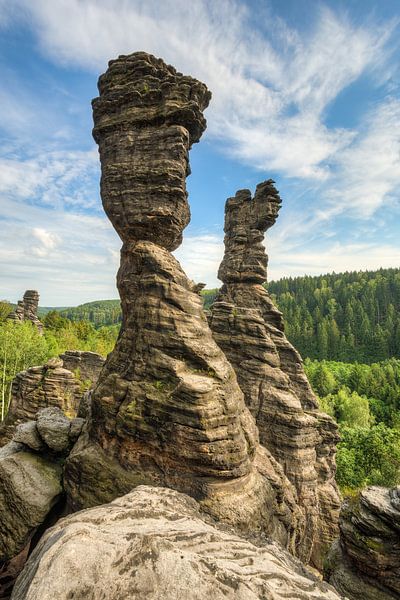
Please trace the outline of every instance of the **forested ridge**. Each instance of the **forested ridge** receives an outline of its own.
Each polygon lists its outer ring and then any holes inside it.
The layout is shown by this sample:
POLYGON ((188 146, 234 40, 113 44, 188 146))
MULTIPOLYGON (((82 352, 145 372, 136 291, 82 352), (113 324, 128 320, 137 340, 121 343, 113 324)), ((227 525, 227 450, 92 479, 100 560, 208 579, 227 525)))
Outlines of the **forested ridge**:
MULTIPOLYGON (((400 269, 393 268, 374 271, 352 272, 280 279, 267 284, 269 292, 284 316, 287 336, 304 358, 335 360, 347 362, 358 362, 371 363, 400 355, 400 269)), ((96 327, 121 323, 120 300, 104 300, 87 303, 60 311, 61 315, 73 321, 89 321, 96 327)), ((209 309, 217 294, 217 288, 202 291, 205 309, 209 309)))
POLYGON ((287 336, 303 357, 337 360, 348 362, 356 361, 369 363, 400 355, 400 269, 393 268, 374 271, 352 272, 291 278, 284 278, 268 284, 268 290, 284 316, 287 336))

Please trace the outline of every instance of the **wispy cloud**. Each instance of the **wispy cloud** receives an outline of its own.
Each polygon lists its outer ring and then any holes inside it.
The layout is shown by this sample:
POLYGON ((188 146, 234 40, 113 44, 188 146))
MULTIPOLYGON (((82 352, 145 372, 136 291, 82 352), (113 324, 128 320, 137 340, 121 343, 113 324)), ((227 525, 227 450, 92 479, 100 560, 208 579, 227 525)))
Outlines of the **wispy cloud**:
POLYGON ((309 33, 301 35, 272 15, 263 26, 263 35, 249 24, 250 11, 245 5, 233 0, 221 0, 217 3, 206 0, 194 0, 189 4, 183 0, 147 1, 101 0, 80 2, 76 0, 38 0, 34 3, 19 0, 36 26, 39 42, 46 56, 64 64, 74 64, 98 71, 104 69, 109 58, 118 54, 143 49, 162 56, 179 68, 204 80, 213 92, 213 101, 209 110, 209 134, 230 144, 231 154, 255 167, 277 171, 289 176, 323 179, 330 174, 330 161, 352 141, 355 132, 326 127, 323 120, 326 109, 339 93, 362 74, 381 65, 389 52, 385 47, 396 24, 355 26, 344 14, 339 15, 321 6, 309 33))
MULTIPOLYGON (((348 15, 322 6, 315 10, 309 28, 301 32, 289 26, 269 10, 266 21, 255 25, 250 6, 239 0, 164 0, 84 0, 16 0, 12 3, 0 0, 0 26, 9 27, 18 19, 33 31, 44 58, 60 65, 98 73, 106 69, 108 58, 142 49, 162 57, 179 69, 206 81, 214 96, 207 114, 209 140, 232 158, 260 171, 260 179, 274 171, 293 186, 289 202, 270 238, 271 278, 286 273, 320 272, 348 268, 369 268, 399 261, 397 250, 389 244, 357 246, 354 239, 345 244, 338 242, 334 225, 338 218, 372 219, 378 210, 397 200, 400 183, 399 129, 400 105, 392 79, 396 66, 392 57, 398 22, 370 20, 355 24, 348 15), (331 126, 327 116, 339 94, 363 75, 381 86, 381 97, 350 127, 331 126), (385 96, 384 89, 390 89, 393 96, 385 96), (322 250, 315 251, 319 240, 322 250)), ((90 142, 83 150, 73 117, 77 99, 66 96, 58 109, 40 104, 17 79, 6 88, 0 82, 0 99, 9 118, 0 120, 8 144, 0 154, 0 192, 3 196, 0 217, 8 221, 7 235, 0 239, 0 260, 12 278, 26 276, 34 270, 42 284, 52 276, 58 297, 70 295, 71 281, 79 282, 80 300, 115 295, 113 283, 119 240, 98 210, 98 157, 90 142), (34 142, 36 135, 42 139, 40 144, 34 142)), ((222 235, 188 235, 177 255, 191 277, 217 286, 216 272, 223 252, 222 235)), ((54 294, 46 303, 56 303, 54 294)))

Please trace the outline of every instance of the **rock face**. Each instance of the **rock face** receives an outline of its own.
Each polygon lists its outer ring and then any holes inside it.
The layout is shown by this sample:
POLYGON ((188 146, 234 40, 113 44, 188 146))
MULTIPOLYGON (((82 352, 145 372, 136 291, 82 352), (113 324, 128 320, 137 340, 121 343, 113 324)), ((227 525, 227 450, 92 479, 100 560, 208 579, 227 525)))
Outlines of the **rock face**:
POLYGON ((181 74, 161 60, 144 53, 136 53, 110 62, 108 71, 99 78, 100 97, 93 101, 94 138, 98 142, 102 169, 101 192, 104 208, 123 242, 117 282, 122 302, 123 321, 116 347, 107 359, 93 393, 88 435, 81 438, 67 461, 65 480, 70 506, 77 509, 108 501, 142 483, 171 487, 195 497, 206 511, 243 529, 262 529, 296 552, 302 541, 301 516, 294 501, 294 490, 270 454, 259 446, 256 425, 245 404, 232 367, 213 339, 204 313, 197 286, 189 280, 170 251, 178 246, 189 217, 185 179, 189 171, 188 151, 206 128, 202 113, 211 97, 204 84, 181 74))
POLYGON ((16 427, 20 423, 34 419, 39 409, 49 407, 59 407, 69 417, 76 417, 81 394, 78 382, 73 373, 63 367, 61 359, 50 359, 46 365, 32 367, 25 371, 18 373, 12 385, 12 395, 9 410, 5 420, 0 427, 0 445, 7 443, 12 437, 16 427))
POLYGON ((219 529, 201 515, 197 504, 193 499, 169 489, 140 486, 133 492, 109 504, 68 516, 46 532, 28 561, 13 590, 12 600, 46 600, 74 598, 118 600, 122 598, 157 600, 254 600, 267 598, 273 600, 336 600, 340 598, 330 586, 319 581, 296 560, 275 543, 259 547, 229 531, 219 529))
POLYGON ((76 418, 70 421, 58 407, 50 407, 39 410, 35 421, 28 421, 17 425, 12 441, 0 449, 0 598, 8 598, 14 581, 23 567, 29 552, 40 532, 40 528, 50 526, 63 507, 62 467, 66 456, 80 434, 84 423, 83 419, 76 418))
POLYGON ((105 361, 104 357, 97 353, 88 351, 68 350, 59 356, 63 363, 63 367, 72 372, 83 382, 88 382, 91 386, 97 383, 98 378, 105 361))
POLYGON ((351 600, 392 600, 400 598, 400 487, 392 489, 377 487, 370 487, 362 491, 358 500, 348 501, 343 505, 340 518, 340 539, 333 547, 326 562, 326 574, 332 584, 351 600))
POLYGON ((17 308, 7 317, 10 319, 17 322, 20 321, 31 321, 38 329, 41 334, 43 330, 43 325, 39 319, 37 315, 38 306, 39 300, 39 295, 37 291, 33 290, 27 290, 24 295, 22 301, 18 301, 17 308))
POLYGON ((32 454, 24 445, 12 442, 0 450, 0 563, 17 555, 26 547, 39 525, 41 525, 62 493, 62 468, 58 463, 44 457, 32 454))
POLYGON ((302 558, 307 562, 312 557, 315 564, 321 568, 321 556, 337 533, 337 524, 340 501, 335 482, 335 444, 338 439, 336 426, 330 417, 319 413, 317 402, 303 370, 301 357, 285 337, 281 312, 276 309, 263 285, 267 272, 267 256, 262 243, 265 231, 275 223, 281 201, 271 179, 258 185, 253 199, 249 190, 239 190, 235 197, 227 199, 225 214, 225 253, 218 275, 224 284, 212 307, 210 324, 214 337, 234 368, 247 405, 255 419, 260 433, 260 441, 274 456, 297 491, 297 500, 306 521, 302 558))

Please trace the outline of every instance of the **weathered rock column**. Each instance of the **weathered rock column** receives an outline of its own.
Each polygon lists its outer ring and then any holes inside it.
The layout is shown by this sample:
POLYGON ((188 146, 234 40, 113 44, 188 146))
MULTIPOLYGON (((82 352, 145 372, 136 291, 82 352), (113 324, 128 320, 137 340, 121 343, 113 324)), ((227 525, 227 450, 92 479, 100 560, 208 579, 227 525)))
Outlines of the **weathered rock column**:
POLYGON ((39 300, 39 293, 35 290, 27 290, 24 294, 22 301, 18 301, 17 307, 7 318, 16 322, 31 321, 37 328, 41 334, 43 330, 43 325, 39 319, 37 315, 39 300))
POLYGON ((259 447, 256 425, 245 404, 232 367, 213 339, 195 285, 186 276, 170 252, 178 247, 190 216, 185 181, 189 171, 188 152, 192 144, 198 141, 206 125, 202 112, 208 105, 210 94, 204 84, 181 74, 161 60, 144 53, 137 53, 110 61, 108 71, 99 78, 99 97, 93 101, 94 138, 98 142, 102 169, 101 194, 105 210, 123 242, 117 281, 122 303, 123 322, 115 350, 109 355, 93 393, 91 418, 87 438, 80 440, 67 461, 66 484, 71 505, 76 508, 108 501, 142 483, 167 486, 188 493, 198 499, 205 510, 244 529, 263 529, 295 551, 299 535, 299 515, 290 484, 278 467, 275 471, 272 457, 259 447))
POLYGON ((304 372, 300 356, 284 335, 282 316, 273 304, 263 285, 267 272, 267 257, 263 244, 264 232, 275 223, 281 201, 271 179, 258 185, 253 199, 249 190, 239 190, 235 197, 227 199, 225 217, 225 253, 218 275, 224 284, 212 308, 210 322, 214 337, 234 367, 247 404, 256 420, 260 435, 260 442, 272 453, 296 488, 299 502, 306 519, 302 559, 308 561, 322 534, 324 543, 329 543, 337 530, 337 523, 332 523, 332 502, 335 506, 337 522, 338 498, 334 478, 334 451, 329 473, 319 465, 319 457, 328 466, 326 444, 328 432, 324 438, 319 432, 327 429, 324 418, 319 419, 318 405, 304 372), (319 483, 324 486, 324 508, 329 514, 329 529, 324 522, 325 516, 319 514, 319 483))

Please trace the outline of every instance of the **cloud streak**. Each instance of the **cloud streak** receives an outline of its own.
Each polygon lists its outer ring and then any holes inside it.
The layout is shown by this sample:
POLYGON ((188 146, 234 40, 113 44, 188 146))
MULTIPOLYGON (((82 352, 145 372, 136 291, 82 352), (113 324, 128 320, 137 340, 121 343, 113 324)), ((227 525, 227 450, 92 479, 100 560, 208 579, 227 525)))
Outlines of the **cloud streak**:
MULTIPOLYGON (((395 34, 399 24, 394 21, 353 23, 348 15, 320 6, 307 30, 297 31, 269 11, 264 22, 255 23, 250 7, 240 0, 193 0, 190 4, 183 0, 112 0, 47 0, 0 2, 0 28, 23 22, 33 32, 43 56, 67 71, 72 68, 96 74, 105 70, 108 58, 142 49, 162 57, 179 69, 205 81, 214 94, 208 113, 207 139, 230 157, 260 172, 260 179, 273 171, 291 185, 288 204, 270 238, 271 277, 354 268, 370 268, 397 264, 399 256, 395 247, 385 242, 379 247, 372 242, 356 245, 356 240, 338 241, 334 226, 339 218, 371 221, 379 210, 395 205, 400 186, 400 101, 393 86, 395 34), (361 77, 375 79, 381 90, 391 89, 391 95, 383 93, 351 127, 329 124, 328 116, 338 96, 361 77)), ((12 282, 3 293, 15 298, 16 280, 22 280, 34 272, 38 287, 50 290, 46 304, 65 304, 74 278, 81 292, 76 301, 115 296, 114 279, 118 256, 119 241, 99 209, 98 185, 99 169, 97 152, 90 142, 84 150, 78 130, 81 121, 73 122, 77 99, 65 97, 59 110, 43 105, 16 80, 8 88, 0 84, 0 98, 9 117, 0 124, 8 139, 0 154, 1 219, 7 223, 7 233, 0 241, 0 264, 12 282)), ((217 286, 216 272, 223 252, 222 236, 191 233, 176 254, 191 277, 217 286)))

